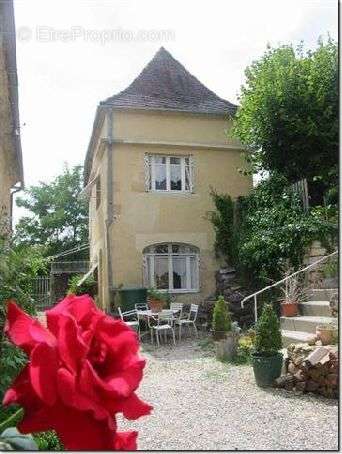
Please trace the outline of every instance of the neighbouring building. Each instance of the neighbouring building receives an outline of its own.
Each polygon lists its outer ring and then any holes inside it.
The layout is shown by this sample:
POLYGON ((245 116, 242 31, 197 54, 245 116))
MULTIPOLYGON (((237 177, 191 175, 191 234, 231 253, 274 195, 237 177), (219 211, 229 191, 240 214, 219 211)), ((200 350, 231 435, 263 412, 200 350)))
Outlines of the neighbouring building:
POLYGON ((18 101, 18 88, 16 58, 16 39, 13 4, 13 0, 2 0, 0 3, 0 225, 3 229, 3 224, 7 218, 11 220, 12 216, 13 194, 23 187, 23 167, 20 135, 18 101))
POLYGON ((252 179, 241 174, 237 169, 244 166, 241 144, 226 135, 237 106, 217 96, 203 85, 162 47, 127 89, 100 103, 97 110, 90 142, 85 161, 85 189, 90 201, 90 252, 92 267, 98 271, 101 304, 107 309, 114 291, 121 284, 126 287, 153 287, 176 294, 177 299, 189 302, 199 302, 215 290, 215 271, 220 267, 214 252, 214 231, 205 214, 213 208, 210 187, 222 193, 228 193, 234 198, 247 193, 252 188, 252 179))

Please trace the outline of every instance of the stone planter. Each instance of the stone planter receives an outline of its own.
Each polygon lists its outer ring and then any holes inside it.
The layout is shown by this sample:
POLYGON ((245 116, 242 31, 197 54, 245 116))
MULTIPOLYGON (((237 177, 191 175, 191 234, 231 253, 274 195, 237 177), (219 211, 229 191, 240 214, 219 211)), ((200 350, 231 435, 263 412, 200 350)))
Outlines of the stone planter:
POLYGON ((212 329, 211 331, 214 341, 219 341, 225 339, 227 332, 225 331, 220 331, 214 330, 212 329))
POLYGON ((237 352, 238 336, 236 333, 228 332, 225 338, 220 340, 216 343, 216 358, 219 360, 223 361, 227 361, 231 360, 236 356, 237 352))
POLYGON ((316 328, 316 333, 317 337, 321 340, 323 346, 324 345, 330 345, 336 343, 338 332, 337 327, 332 325, 318 325, 316 328))

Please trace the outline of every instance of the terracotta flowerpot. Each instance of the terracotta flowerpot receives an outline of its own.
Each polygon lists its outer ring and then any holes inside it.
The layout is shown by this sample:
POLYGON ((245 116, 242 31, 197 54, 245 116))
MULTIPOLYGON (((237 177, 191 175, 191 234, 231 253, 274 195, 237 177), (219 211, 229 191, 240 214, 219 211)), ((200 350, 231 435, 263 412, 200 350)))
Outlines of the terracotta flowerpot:
POLYGON ((296 302, 284 302, 282 303, 281 304, 281 310, 282 316, 289 317, 293 317, 298 315, 298 303, 296 302))
POLYGON ((164 304, 164 302, 159 300, 151 299, 149 299, 148 303, 149 307, 152 312, 161 312, 163 308, 164 304))
POLYGON ((317 336, 321 341, 323 345, 330 345, 336 343, 337 337, 337 327, 328 325, 318 325, 316 328, 316 334, 317 336))

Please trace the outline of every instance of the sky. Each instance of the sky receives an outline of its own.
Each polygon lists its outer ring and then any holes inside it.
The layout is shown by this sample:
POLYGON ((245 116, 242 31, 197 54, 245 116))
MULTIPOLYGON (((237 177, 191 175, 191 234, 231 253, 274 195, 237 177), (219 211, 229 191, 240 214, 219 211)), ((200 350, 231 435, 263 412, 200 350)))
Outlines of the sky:
MULTIPOLYGON (((91 132, 96 108, 99 102, 127 87, 162 45, 205 85, 221 97, 237 104, 239 90, 244 81, 244 69, 263 54, 267 44, 299 43, 302 39, 307 48, 314 48, 320 35, 326 38, 328 33, 337 40, 338 32, 338 3, 334 0, 213 0, 207 1, 185 0, 15 0, 15 13, 17 33, 17 61, 19 85, 19 103, 25 179, 26 187, 41 181, 48 182, 61 172, 65 163, 71 166, 83 163, 91 132)), ((21 216, 18 208, 15 217, 21 216)))

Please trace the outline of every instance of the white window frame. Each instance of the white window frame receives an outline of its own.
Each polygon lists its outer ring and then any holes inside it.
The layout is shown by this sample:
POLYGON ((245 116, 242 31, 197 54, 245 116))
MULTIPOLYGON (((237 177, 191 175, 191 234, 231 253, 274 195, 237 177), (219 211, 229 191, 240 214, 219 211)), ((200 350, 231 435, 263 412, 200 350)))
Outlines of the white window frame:
MULTIPOLYGON (((168 253, 144 252, 144 257, 147 276, 145 281, 149 287, 156 288, 155 283, 155 257, 168 257, 168 273, 169 289, 157 289, 161 292, 178 293, 194 293, 199 292, 199 252, 194 252, 176 253, 172 252, 172 245, 179 244, 180 246, 184 246, 195 249, 193 246, 176 243, 167 243, 168 249, 168 253), (186 257, 186 288, 178 289, 173 288, 173 264, 172 257, 186 257), (194 277, 197 284, 196 288, 191 288, 191 258, 195 258, 195 264, 196 268, 194 277), (151 260, 146 260, 148 256, 151 260)), ((155 248, 160 245, 153 245, 146 249, 151 251, 155 251, 155 248)))
POLYGON ((192 173, 191 156, 175 155, 150 154, 150 170, 151 174, 150 191, 163 193, 167 192, 172 193, 192 193, 192 173), (166 189, 156 189, 155 170, 155 157, 160 158, 165 158, 166 162, 165 164, 166 168, 166 189), (182 188, 180 190, 176 189, 171 189, 171 164, 170 162, 171 158, 175 158, 180 159, 181 173, 181 184, 182 188), (188 185, 188 189, 186 189, 186 167, 188 167, 189 180, 188 185), (186 158, 189 161, 186 165, 186 158))

